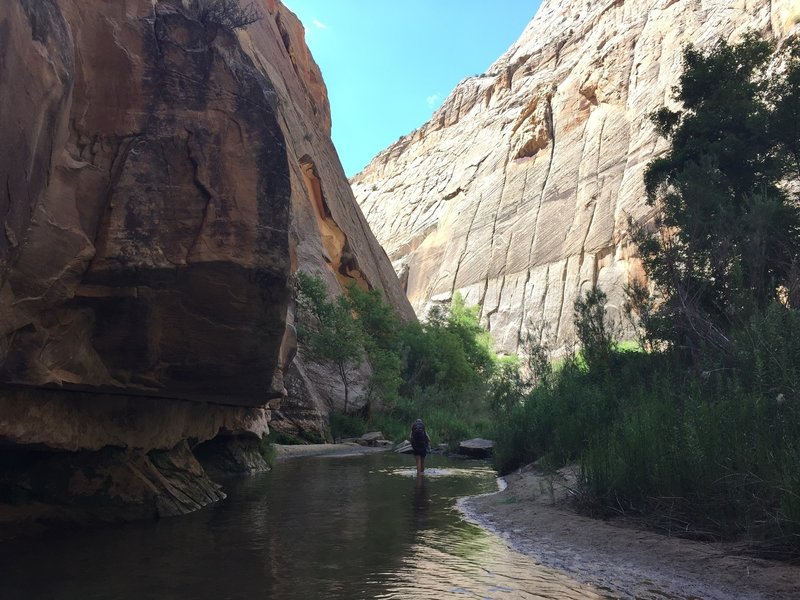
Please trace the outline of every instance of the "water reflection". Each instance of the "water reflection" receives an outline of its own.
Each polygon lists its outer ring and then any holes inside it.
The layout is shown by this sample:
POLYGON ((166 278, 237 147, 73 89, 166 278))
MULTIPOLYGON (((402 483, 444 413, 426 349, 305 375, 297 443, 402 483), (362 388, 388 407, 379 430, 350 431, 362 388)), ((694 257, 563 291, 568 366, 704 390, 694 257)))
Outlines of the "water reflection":
POLYGON ((98 531, 53 534, 42 540, 6 543, 0 550, 0 597, 6 599, 27 598, 80 599, 213 599, 416 598, 469 597, 492 598, 600 598, 596 592, 508 550, 500 540, 461 519, 454 505, 456 497, 492 491, 496 486, 493 472, 480 463, 453 463, 433 456, 425 476, 417 478, 410 457, 379 455, 353 458, 309 458, 281 463, 270 475, 226 480, 227 500, 193 515, 158 522, 110 526, 98 531))
POLYGON ((423 476, 417 476, 415 479, 415 486, 412 506, 413 508, 413 519, 415 530, 419 533, 426 529, 428 525, 428 512, 430 503, 430 499, 427 487, 427 479, 423 476))

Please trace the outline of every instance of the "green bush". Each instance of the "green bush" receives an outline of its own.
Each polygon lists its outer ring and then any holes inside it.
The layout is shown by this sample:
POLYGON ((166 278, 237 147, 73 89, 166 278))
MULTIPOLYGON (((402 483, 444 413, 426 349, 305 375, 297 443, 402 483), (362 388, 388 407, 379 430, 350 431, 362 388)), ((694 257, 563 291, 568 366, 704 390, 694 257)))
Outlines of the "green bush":
POLYGON ((326 443, 326 439, 319 433, 315 431, 306 431, 304 430, 299 432, 298 436, 304 443, 311 444, 321 444, 326 443))
POLYGON ((361 416, 347 414, 335 411, 330 413, 329 418, 331 435, 334 440, 348 438, 354 438, 362 436, 367 431, 367 427, 361 416))
POLYGON ((320 278, 299 271, 297 275, 298 325, 299 338, 318 359, 329 362, 336 368, 347 390, 355 367, 366 359, 373 373, 368 386, 365 410, 358 416, 331 413, 330 430, 334 439, 361 436, 367 429, 378 430, 394 440, 405 439, 414 420, 422 417, 434 443, 454 444, 468 437, 487 436, 492 432, 490 403, 511 402, 512 388, 506 391, 506 400, 501 399, 503 386, 521 380, 518 360, 512 357, 500 360, 492 351, 490 335, 480 326, 477 307, 468 307, 460 295, 456 294, 451 305, 434 307, 425 322, 401 323, 377 290, 366 291, 355 285, 348 286, 346 295, 328 301, 326 286, 320 278))
POLYGON ((273 467, 276 461, 276 450, 274 446, 274 443, 269 440, 267 435, 263 438, 262 438, 259 444, 259 452, 267 464, 271 467, 273 467))
POLYGON ((543 458, 558 466, 576 461, 580 466, 582 488, 591 505, 613 514, 622 511, 646 515, 663 528, 702 538, 746 536, 758 539, 785 539, 786 552, 800 552, 795 536, 800 533, 800 401, 797 391, 797 367, 800 363, 800 313, 775 305, 733 333, 736 350, 733 357, 706 352, 703 371, 688 366, 680 353, 611 352, 611 369, 587 370, 568 360, 549 386, 539 386, 499 420, 495 461, 502 473, 543 458))
POLYGON ((294 445, 303 445, 308 443, 299 436, 295 436, 281 431, 271 430, 269 434, 262 439, 262 444, 294 445))
POLYGON ((579 297, 574 304, 573 320, 578 338, 580 342, 582 355, 589 368, 596 370, 610 366, 611 356, 616 344, 614 332, 614 324, 607 318, 606 311, 607 295, 598 288, 593 286, 584 297, 579 297))

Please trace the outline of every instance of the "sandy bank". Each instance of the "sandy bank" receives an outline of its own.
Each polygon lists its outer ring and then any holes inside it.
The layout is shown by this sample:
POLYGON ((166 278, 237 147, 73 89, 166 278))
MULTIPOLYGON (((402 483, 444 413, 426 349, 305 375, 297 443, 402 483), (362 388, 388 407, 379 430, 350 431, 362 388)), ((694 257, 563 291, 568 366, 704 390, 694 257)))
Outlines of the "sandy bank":
POLYGON ((635 529, 622 523, 591 519, 577 514, 569 507, 568 496, 574 485, 574 476, 564 469, 556 477, 546 477, 532 466, 506 477, 507 489, 495 494, 463 499, 458 505, 469 519, 500 535, 515 549, 543 564, 566 572, 578 580, 606 590, 615 597, 651 599, 758 600, 795 600, 800 598, 800 567, 738 555, 734 545, 700 543, 635 529))

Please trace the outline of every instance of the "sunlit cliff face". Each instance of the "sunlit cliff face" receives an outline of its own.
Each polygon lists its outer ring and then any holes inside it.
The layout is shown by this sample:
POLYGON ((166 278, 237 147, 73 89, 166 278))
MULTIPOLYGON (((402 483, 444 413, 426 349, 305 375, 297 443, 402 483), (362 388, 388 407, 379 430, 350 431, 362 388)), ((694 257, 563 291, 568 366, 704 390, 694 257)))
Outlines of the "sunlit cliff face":
POLYGON ((470 304, 481 303, 481 317, 502 352, 516 352, 529 334, 547 337, 555 347, 572 337, 572 305, 579 294, 596 284, 609 294, 611 316, 620 321, 624 284, 643 275, 628 235, 628 217, 645 222, 653 216, 644 201, 643 172, 649 162, 667 147, 657 136, 648 115, 669 101, 679 74, 682 48, 689 42, 705 48, 721 37, 732 40, 753 29, 778 39, 796 30, 797 6, 789 0, 742 3, 639 0, 610 3, 546 0, 519 40, 482 75, 463 80, 429 122, 377 155, 364 171, 352 179, 353 188, 367 219, 401 276, 414 309, 422 316, 433 302, 446 301, 459 290, 470 304))

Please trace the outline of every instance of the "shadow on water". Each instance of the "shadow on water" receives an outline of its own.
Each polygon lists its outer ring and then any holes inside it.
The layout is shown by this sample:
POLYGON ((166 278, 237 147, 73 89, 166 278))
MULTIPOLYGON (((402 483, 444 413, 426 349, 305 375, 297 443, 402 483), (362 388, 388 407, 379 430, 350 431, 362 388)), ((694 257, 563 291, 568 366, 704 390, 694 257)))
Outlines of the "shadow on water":
POLYGON ((229 499, 192 515, 155 522, 115 525, 92 531, 52 533, 41 539, 6 542, 0 549, 0 597, 5 599, 40 598, 73 600, 110 599, 211 599, 418 598, 467 597, 490 598, 601 598, 599 592, 542 567, 507 549, 501 540, 462 520, 454 504, 458 497, 495 491, 495 473, 483 463, 456 463, 434 456, 424 477, 416 477, 410 457, 383 454, 348 458, 308 458, 283 462, 270 474, 224 480, 229 499))

